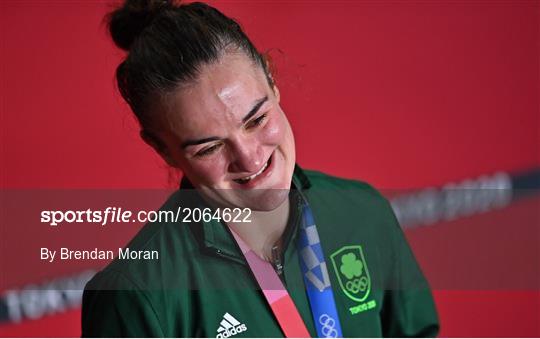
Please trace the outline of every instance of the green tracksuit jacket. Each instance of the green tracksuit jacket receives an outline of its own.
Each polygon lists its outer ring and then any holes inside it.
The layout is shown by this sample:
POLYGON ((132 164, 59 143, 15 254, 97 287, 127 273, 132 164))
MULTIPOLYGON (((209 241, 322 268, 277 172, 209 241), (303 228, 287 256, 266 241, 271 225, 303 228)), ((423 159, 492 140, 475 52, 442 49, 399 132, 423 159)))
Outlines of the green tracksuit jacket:
MULTIPOLYGON (((217 221, 196 223, 148 223, 127 246, 132 250, 158 250, 160 260, 115 260, 88 283, 83 296, 82 336, 101 337, 282 337, 283 333, 227 227, 217 221)), ((302 191, 311 206, 324 252, 344 336, 349 337, 381 337, 436 336, 439 328, 437 316, 431 293, 388 203, 376 190, 364 183, 332 177, 317 172, 301 170, 297 165, 293 179, 294 187, 302 191)), ((315 337, 316 333, 304 284, 295 242, 299 225, 299 206, 293 196, 290 220, 284 235, 283 272, 281 277, 311 335, 315 337)), ((162 210, 176 210, 178 205, 200 206, 201 200, 185 198, 184 189, 180 189, 163 205, 162 210)))

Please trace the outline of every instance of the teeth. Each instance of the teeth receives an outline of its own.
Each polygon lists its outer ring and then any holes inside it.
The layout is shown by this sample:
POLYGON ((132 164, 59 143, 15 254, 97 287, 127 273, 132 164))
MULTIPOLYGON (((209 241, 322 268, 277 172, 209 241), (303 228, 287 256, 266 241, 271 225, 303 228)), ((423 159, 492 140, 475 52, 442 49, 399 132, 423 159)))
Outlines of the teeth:
POLYGON ((265 164, 261 170, 260 170, 256 173, 248 177, 244 178, 241 179, 244 180, 250 180, 261 174, 266 168, 268 163, 265 163, 265 164))
POLYGON ((236 179, 240 182, 244 183, 258 176, 259 175, 267 168, 268 164, 269 161, 267 161, 263 167, 256 173, 248 177, 243 178, 239 179, 236 179))

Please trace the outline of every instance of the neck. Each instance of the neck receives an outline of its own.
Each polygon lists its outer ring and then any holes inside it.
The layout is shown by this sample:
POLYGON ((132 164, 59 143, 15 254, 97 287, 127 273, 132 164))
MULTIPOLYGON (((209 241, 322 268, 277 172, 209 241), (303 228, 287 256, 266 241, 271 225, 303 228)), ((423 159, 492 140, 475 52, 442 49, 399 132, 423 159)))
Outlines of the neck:
POLYGON ((272 211, 252 211, 250 223, 228 223, 229 227, 240 236, 245 243, 258 255, 265 260, 270 261, 272 257, 272 248, 275 246, 281 247, 281 239, 288 222, 290 210, 289 198, 287 198, 279 207, 272 211))

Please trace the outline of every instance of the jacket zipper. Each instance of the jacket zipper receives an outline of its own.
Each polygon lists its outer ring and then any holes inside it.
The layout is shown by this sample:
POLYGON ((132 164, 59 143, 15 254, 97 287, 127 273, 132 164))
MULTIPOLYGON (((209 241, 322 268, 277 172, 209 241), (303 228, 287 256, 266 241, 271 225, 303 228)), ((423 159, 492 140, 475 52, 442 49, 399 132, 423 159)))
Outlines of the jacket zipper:
POLYGON ((280 251, 278 246, 274 246, 272 249, 272 262, 274 269, 280 277, 283 273, 283 267, 281 255, 280 251))

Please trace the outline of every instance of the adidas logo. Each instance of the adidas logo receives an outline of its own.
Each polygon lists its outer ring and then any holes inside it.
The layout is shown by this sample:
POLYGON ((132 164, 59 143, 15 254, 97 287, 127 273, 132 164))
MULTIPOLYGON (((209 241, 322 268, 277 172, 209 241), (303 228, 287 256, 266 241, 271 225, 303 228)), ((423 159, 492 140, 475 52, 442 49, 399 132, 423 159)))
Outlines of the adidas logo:
POLYGON ((229 313, 225 313, 222 320, 221 320, 219 328, 217 329, 217 333, 216 338, 228 338, 237 334, 247 331, 247 326, 241 323, 231 315, 229 313))

